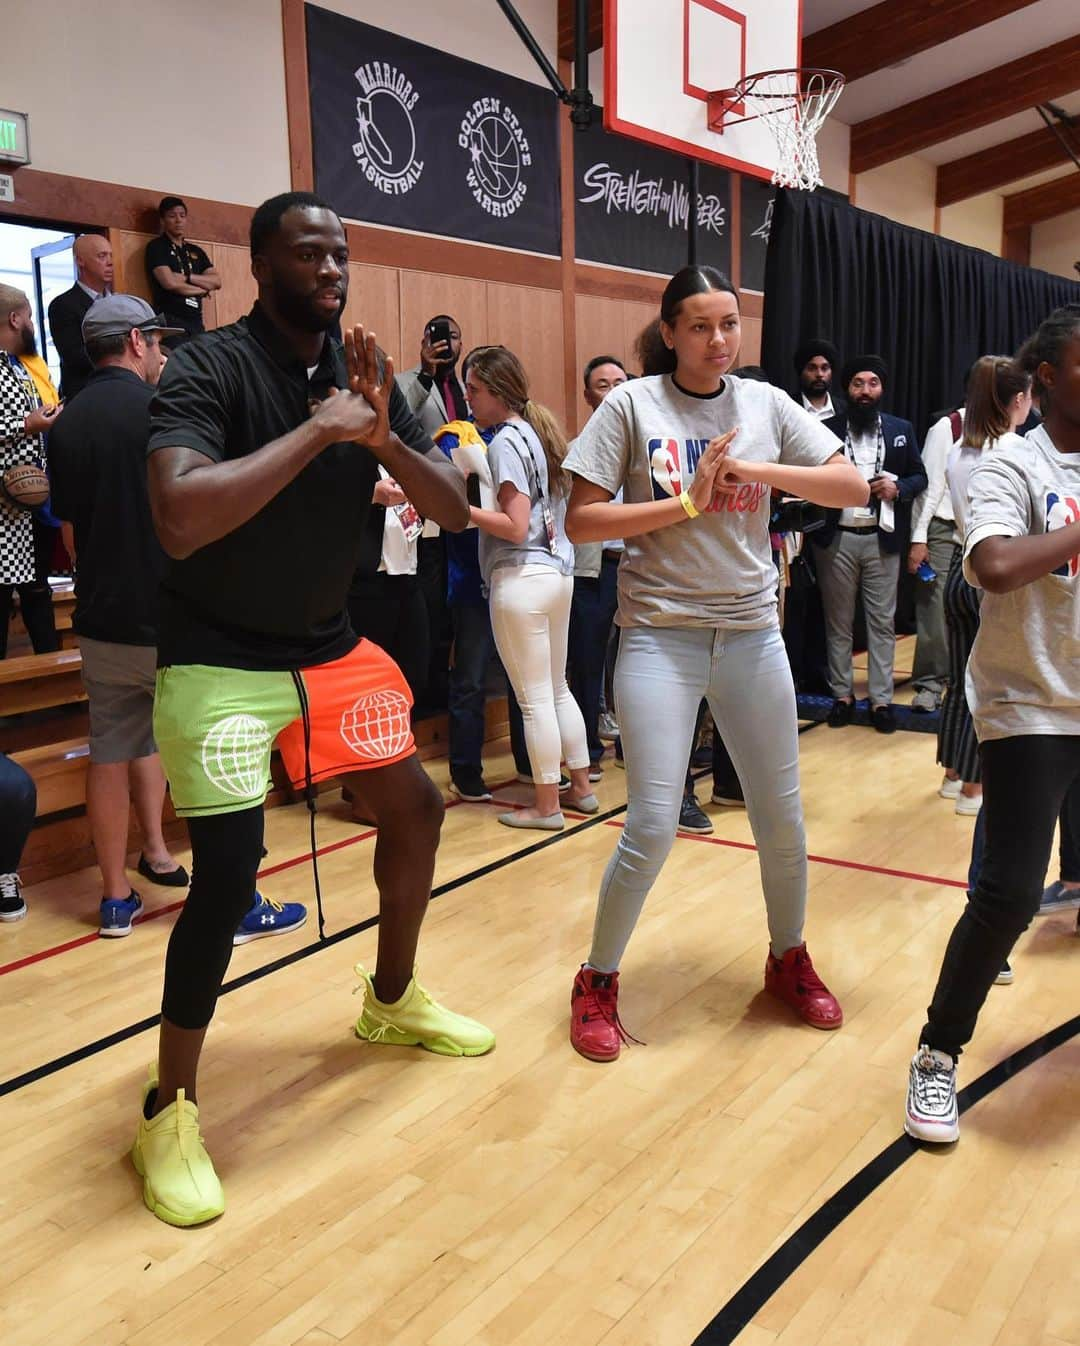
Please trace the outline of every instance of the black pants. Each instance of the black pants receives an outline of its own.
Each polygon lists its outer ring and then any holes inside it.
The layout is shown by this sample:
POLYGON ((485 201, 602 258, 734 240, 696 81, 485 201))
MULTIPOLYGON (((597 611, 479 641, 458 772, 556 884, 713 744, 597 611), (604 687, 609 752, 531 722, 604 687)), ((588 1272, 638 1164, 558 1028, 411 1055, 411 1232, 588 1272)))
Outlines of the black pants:
POLYGON ((23 768, 5 755, 0 754, 0 874, 9 874, 17 871, 22 852, 34 821, 36 806, 36 790, 33 780, 23 768))
MULTIPOLYGON (((488 605, 486 603, 455 603, 450 607, 454 635, 451 665, 449 671, 448 710, 449 759, 452 779, 461 772, 482 770, 488 671, 495 649, 488 605)), ((506 680, 511 745, 516 771, 531 777, 531 767, 525 742, 521 712, 512 688, 506 680)))
POLYGON ((600 576, 593 578, 575 577, 569 626, 567 679, 570 690, 581 710, 585 724, 590 761, 598 762, 604 754, 604 745, 597 734, 608 642, 618 602, 617 591, 618 557, 608 552, 602 559, 600 576))
POLYGON ((1080 736, 1027 735, 983 742, 981 752, 986 848, 975 887, 949 941, 920 1042, 957 1057, 974 1032, 977 1017, 998 972, 1038 907, 1051 854, 1054 828, 1067 794, 1080 780, 1080 736))
POLYGON ((410 687, 415 703, 422 703, 427 687, 431 644, 427 606, 416 576, 379 574, 353 581, 348 600, 349 617, 354 630, 386 651, 397 663, 410 687))
POLYGON ((34 580, 28 583, 17 585, 0 585, 0 658, 6 657, 12 612, 14 591, 18 591, 21 614, 35 653, 53 652, 60 648, 59 638, 56 632, 52 596, 48 580, 56 529, 40 523, 33 520, 34 580))

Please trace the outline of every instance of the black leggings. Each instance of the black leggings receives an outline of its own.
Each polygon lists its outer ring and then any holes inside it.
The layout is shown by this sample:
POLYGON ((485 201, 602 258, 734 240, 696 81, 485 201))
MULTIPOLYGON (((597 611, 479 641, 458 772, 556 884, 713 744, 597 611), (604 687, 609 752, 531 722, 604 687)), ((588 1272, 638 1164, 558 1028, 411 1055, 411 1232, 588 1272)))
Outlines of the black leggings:
POLYGON ((188 896, 170 938, 166 960, 162 1016, 176 1027, 195 1030, 207 1027, 214 1014, 217 998, 231 957, 235 931, 254 900, 257 873, 263 853, 264 816, 262 804, 239 812, 187 819, 192 849, 192 880, 188 896))
POLYGON ((973 1035, 977 1017, 997 974, 1037 909, 1051 855, 1054 829, 1067 794, 1080 780, 1080 736, 1029 735, 985 741, 981 746, 986 849, 975 887, 949 941, 920 1042, 956 1056, 973 1035))

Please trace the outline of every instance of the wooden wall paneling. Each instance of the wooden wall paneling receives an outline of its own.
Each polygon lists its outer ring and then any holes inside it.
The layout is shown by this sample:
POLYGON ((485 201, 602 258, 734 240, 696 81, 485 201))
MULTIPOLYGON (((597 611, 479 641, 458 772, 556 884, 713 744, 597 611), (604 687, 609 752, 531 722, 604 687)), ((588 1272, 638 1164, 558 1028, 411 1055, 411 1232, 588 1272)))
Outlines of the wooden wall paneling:
POLYGON ((438 313, 445 313, 456 319, 461 327, 464 352, 473 347, 500 339, 498 334, 490 329, 487 308, 487 285, 482 281, 454 276, 435 274, 403 269, 400 273, 401 349, 401 369, 408 369, 418 365, 422 331, 425 323, 438 313))
MULTIPOLYGON (((251 273, 250 251, 248 247, 225 244, 215 244, 214 251, 215 266, 222 278, 222 289, 212 296, 214 325, 221 326, 234 322, 248 313, 257 297, 257 285, 251 273)), ((210 302, 204 305, 204 322, 208 329, 211 325, 210 302)))
POLYGON ((282 0, 281 11, 291 186, 293 190, 314 190, 312 133, 304 8, 304 0, 282 0))
POLYGON ((640 364, 635 354, 635 343, 640 332, 659 315, 659 303, 644 303, 633 301, 622 301, 622 308, 624 339, 624 362, 628 370, 636 375, 641 373, 640 364))
POLYGON ((536 289, 529 287, 490 283, 487 287, 488 323, 492 341, 505 345, 521 359, 529 378, 531 396, 549 408, 571 436, 577 431, 569 422, 566 398, 562 295, 560 291, 536 289))
MULTIPOLYGON (((563 352, 563 403, 569 433, 575 434, 579 425, 577 407, 579 394, 576 370, 580 361, 576 343, 575 284, 575 265, 576 245, 574 139, 577 133, 565 108, 559 109, 560 161, 561 259, 561 341, 563 352)), ((572 87, 574 82, 573 64, 564 58, 559 65, 560 75, 567 87, 572 87)))
POLYGON ((626 330, 622 300, 577 294, 575 303, 576 341, 581 369, 576 371, 576 400, 577 424, 574 430, 580 430, 591 413, 583 397, 581 374, 584 364, 596 354, 610 354, 618 357, 629 368, 627 357, 626 330))
POLYGON ((397 268, 374 266, 350 261, 349 268, 349 293, 342 321, 344 326, 351 326, 361 322, 368 331, 373 331, 379 344, 393 359, 396 369, 400 371, 415 364, 418 357, 418 349, 407 348, 403 358, 401 330, 400 274, 397 268))
POLYGON ((145 266, 145 248, 154 236, 153 234, 116 229, 110 231, 110 236, 114 241, 114 254, 119 262, 118 273, 123 278, 124 292, 140 296, 150 302, 152 297, 145 266))
POLYGON ((761 361, 761 351, 763 322, 760 318, 743 315, 741 321, 742 340, 738 360, 738 365, 759 365, 761 361))

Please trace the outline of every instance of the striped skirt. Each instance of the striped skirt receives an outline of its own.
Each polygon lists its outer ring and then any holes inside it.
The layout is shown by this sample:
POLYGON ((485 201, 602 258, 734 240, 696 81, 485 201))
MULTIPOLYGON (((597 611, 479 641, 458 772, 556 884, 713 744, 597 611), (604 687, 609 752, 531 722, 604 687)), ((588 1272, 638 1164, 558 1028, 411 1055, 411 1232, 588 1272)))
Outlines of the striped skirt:
POLYGON ((979 594, 964 578, 962 567, 962 547, 955 546, 944 590, 944 608, 949 648, 948 684, 943 703, 938 739, 938 762, 947 769, 953 769, 962 781, 976 783, 980 781, 978 745, 965 691, 966 668, 979 626, 980 615, 979 594))

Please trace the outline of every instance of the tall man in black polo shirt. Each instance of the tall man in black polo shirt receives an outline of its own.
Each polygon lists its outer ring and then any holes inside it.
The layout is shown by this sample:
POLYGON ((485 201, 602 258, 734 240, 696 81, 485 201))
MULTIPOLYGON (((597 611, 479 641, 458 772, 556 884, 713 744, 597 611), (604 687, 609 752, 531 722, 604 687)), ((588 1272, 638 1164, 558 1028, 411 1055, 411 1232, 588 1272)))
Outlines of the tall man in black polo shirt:
POLYGON ((221 279, 205 250, 184 238, 188 209, 181 198, 170 196, 162 199, 159 205, 162 233, 147 245, 145 253, 146 268, 156 307, 166 314, 180 331, 166 340, 166 345, 172 350, 205 330, 202 314, 202 305, 209 294, 221 288, 221 279))
POLYGON ((344 348, 326 337, 345 305, 349 248, 336 213, 309 193, 287 193, 261 205, 251 220, 251 254, 260 298, 249 316, 183 347, 169 363, 151 411, 150 493, 159 535, 173 561, 162 587, 156 732, 178 813, 188 819, 195 871, 189 897, 171 938, 166 964, 158 1074, 148 1084, 133 1154, 149 1209, 171 1224, 194 1225, 222 1213, 225 1197, 198 1134, 195 1084, 199 1054, 231 952, 234 926, 252 898, 261 851, 271 744, 277 740, 290 779, 297 787, 344 773, 361 812, 379 824, 373 868, 380 897, 379 948, 374 978, 362 972, 366 994, 356 1033, 371 1042, 420 1045, 446 1055, 479 1055, 495 1045, 488 1029, 439 1006, 412 976, 419 931, 430 893, 444 802, 414 755, 408 685, 390 656, 350 631, 345 603, 381 463, 421 513, 456 531, 469 522, 463 479, 420 429, 363 329, 347 333, 344 348))

